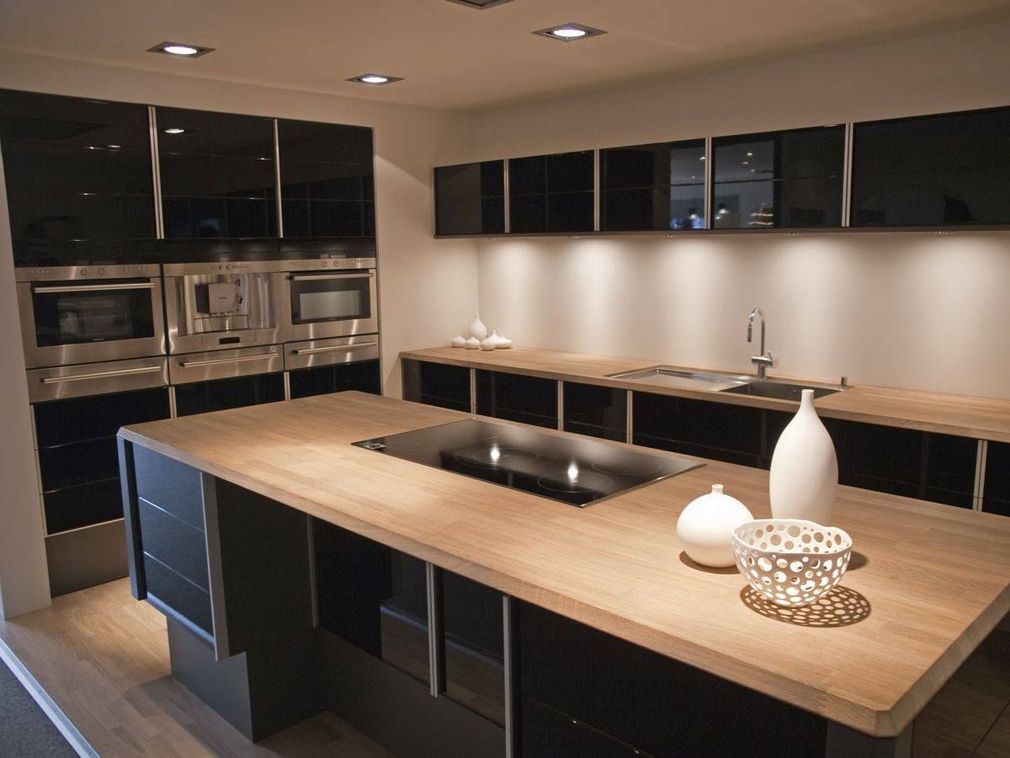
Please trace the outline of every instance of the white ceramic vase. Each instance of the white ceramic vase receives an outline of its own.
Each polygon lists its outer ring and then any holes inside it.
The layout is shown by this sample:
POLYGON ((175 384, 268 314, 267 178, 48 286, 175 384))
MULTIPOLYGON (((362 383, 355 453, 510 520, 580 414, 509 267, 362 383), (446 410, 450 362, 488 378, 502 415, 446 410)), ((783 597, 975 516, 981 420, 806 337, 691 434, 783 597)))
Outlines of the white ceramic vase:
POLYGON ((469 326, 469 330, 470 336, 480 341, 484 339, 488 336, 488 331, 486 326, 480 319, 479 314, 477 314, 469 326))
POLYGON ((770 471, 770 503, 773 516, 777 519, 802 519, 826 526, 831 524, 833 509, 837 494, 838 468, 835 449, 830 436, 817 414, 813 404, 813 389, 803 389, 799 410, 780 436, 773 453, 770 471))
POLYGON ((687 505, 678 519, 676 530, 678 538, 684 550, 693 561, 701 565, 713 567, 728 567, 734 565, 735 559, 732 544, 732 536, 734 529, 754 519, 752 514, 739 500, 724 494, 722 484, 714 484, 710 493, 697 498, 687 505))

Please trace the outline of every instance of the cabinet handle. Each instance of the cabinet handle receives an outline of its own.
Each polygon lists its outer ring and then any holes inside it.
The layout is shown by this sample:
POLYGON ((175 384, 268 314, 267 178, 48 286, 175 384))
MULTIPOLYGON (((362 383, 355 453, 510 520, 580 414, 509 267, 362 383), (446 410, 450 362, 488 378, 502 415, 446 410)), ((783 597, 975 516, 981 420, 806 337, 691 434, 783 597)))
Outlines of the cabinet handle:
POLYGON ((138 367, 126 369, 61 376, 46 377, 42 378, 42 384, 47 385, 104 378, 151 373, 163 370, 161 366, 152 366, 138 367))
POLYGON ((138 282, 136 283, 118 283, 86 285, 69 285, 38 287, 34 289, 34 293, 43 294, 74 293, 96 291, 114 291, 148 289, 152 289, 156 286, 154 282, 138 282))
POLYGON ((366 278, 374 278, 375 274, 373 270, 366 273, 337 273, 317 275, 313 274, 295 275, 291 275, 290 278, 293 281, 307 281, 326 280, 343 279, 366 278))
POLYGON ((292 352, 296 355, 307 355, 330 352, 349 351, 377 346, 378 342, 369 342, 365 343, 361 343, 345 345, 339 345, 296 349, 292 352))
POLYGON ((256 361, 267 360, 279 357, 277 353, 272 353, 256 355, 225 358, 184 361, 180 363, 181 367, 186 368, 199 367, 226 364, 256 361))

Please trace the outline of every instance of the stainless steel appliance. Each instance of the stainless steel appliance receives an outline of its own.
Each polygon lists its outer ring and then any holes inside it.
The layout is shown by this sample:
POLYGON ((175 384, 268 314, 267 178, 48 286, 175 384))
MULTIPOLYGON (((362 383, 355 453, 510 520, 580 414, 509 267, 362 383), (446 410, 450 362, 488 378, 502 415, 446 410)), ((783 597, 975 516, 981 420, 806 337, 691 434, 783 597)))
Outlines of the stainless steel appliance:
POLYGON ((357 390, 381 395, 381 379, 379 365, 379 343, 377 334, 355 336, 288 343, 284 344, 284 365, 288 379, 288 397, 292 399, 347 390, 357 390))
POLYGON ((169 352, 174 354, 273 344, 279 341, 275 312, 275 281, 271 274, 279 269, 281 262, 261 261, 165 264, 166 314, 169 352))
POLYGON ((376 270, 376 259, 371 257, 282 261, 283 271, 275 275, 277 298, 277 319, 282 341, 300 341, 378 333, 376 270))
POLYGON ((30 369, 161 355, 165 353, 162 282, 159 265, 139 264, 134 265, 82 266, 16 269, 17 294, 26 366, 30 369))

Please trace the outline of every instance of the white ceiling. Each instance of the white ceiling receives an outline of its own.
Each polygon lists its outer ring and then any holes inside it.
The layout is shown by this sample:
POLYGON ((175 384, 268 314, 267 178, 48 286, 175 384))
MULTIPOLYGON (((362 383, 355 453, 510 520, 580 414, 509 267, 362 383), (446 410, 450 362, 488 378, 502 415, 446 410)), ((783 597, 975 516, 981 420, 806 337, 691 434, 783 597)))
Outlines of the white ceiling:
POLYGON ((1010 0, 627 0, 516 0, 482 12, 442 0, 0 0, 0 48, 109 64, 441 108, 478 108, 602 88, 641 77, 696 70, 793 53, 898 37, 1010 18, 1010 0), (573 21, 609 31, 607 35, 566 44, 532 35, 530 31, 573 21), (216 48, 214 53, 191 61, 147 53, 146 49, 166 39, 216 48), (404 81, 378 88, 352 84, 343 80, 370 70, 405 77, 404 81))

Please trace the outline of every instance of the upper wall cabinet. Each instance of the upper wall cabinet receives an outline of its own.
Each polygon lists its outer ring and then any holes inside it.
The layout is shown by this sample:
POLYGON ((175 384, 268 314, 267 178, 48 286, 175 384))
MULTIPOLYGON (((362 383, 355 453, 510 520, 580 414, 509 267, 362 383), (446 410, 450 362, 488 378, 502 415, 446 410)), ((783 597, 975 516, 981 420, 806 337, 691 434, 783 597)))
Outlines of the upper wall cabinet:
POLYGON ((593 231, 595 224, 595 168, 594 151, 585 151, 510 159, 508 163, 509 175, 510 233, 565 233, 593 231))
POLYGON ((504 160, 497 160, 440 167, 434 168, 434 178, 436 217, 436 235, 466 235, 501 234, 505 232, 505 195, 504 160))
POLYGON ((371 128, 280 119, 278 123, 278 131, 283 229, 283 236, 295 238, 347 237, 371 237, 375 235, 373 168, 373 141, 371 128))
POLYGON ((102 261, 130 256, 126 251, 140 241, 155 238, 154 204, 147 106, 0 90, 0 145, 2 149, 15 260, 18 265, 76 264, 98 256, 102 261))
POLYGON ((157 108, 157 127, 165 238, 251 238, 277 236, 276 173, 273 120, 268 118, 168 108, 157 108))
POLYGON ((716 138, 713 143, 712 227, 718 229, 759 228, 797 228, 836 227, 841 225, 845 142, 845 127, 838 126, 716 138))
POLYGON ((1010 204, 1006 201, 1010 186, 1010 107, 985 110, 855 124, 853 139, 852 198, 852 226, 870 226, 1010 225, 1010 204))
POLYGON ((704 228, 705 160, 705 140, 693 140, 611 148, 600 150, 601 195, 601 231, 672 231, 704 228))

